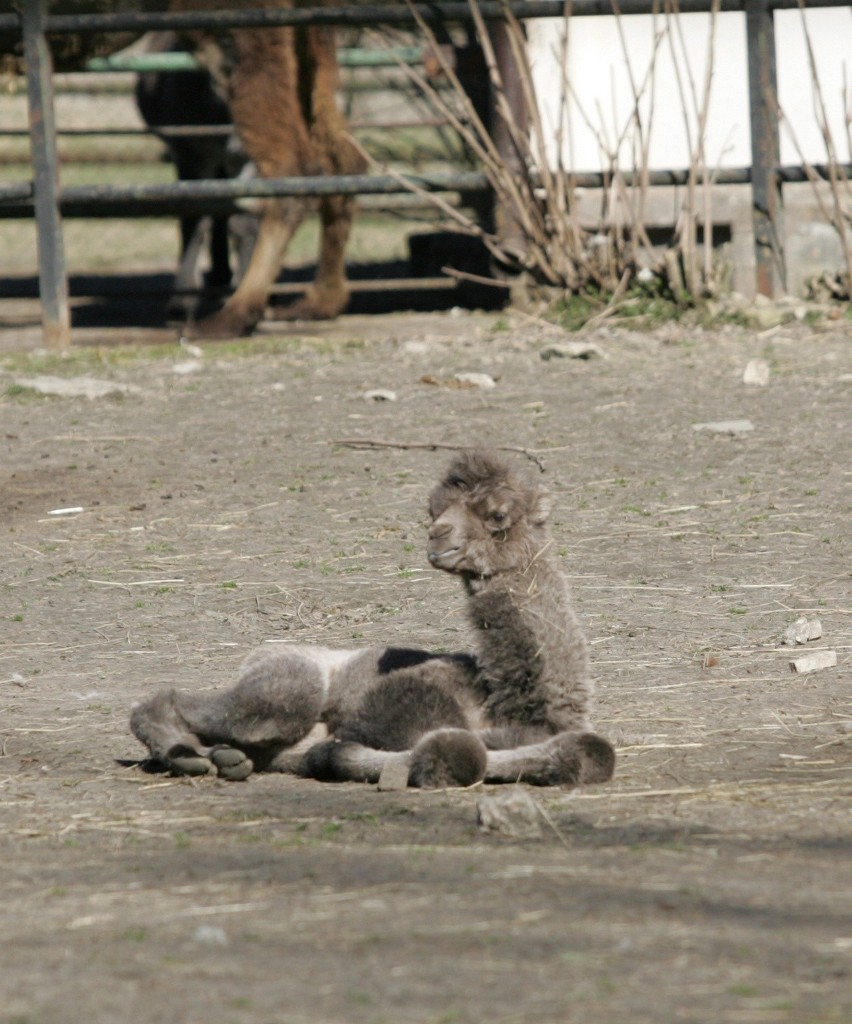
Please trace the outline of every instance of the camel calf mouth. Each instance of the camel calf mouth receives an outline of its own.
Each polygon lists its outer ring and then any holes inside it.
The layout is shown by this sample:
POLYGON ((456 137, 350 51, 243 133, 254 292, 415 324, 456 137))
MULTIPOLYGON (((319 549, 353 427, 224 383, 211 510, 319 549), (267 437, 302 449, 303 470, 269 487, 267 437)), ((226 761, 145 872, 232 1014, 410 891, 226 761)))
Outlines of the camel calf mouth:
POLYGON ((461 547, 457 546, 441 551, 429 551, 427 556, 429 561, 433 564, 435 564, 458 553, 461 547))

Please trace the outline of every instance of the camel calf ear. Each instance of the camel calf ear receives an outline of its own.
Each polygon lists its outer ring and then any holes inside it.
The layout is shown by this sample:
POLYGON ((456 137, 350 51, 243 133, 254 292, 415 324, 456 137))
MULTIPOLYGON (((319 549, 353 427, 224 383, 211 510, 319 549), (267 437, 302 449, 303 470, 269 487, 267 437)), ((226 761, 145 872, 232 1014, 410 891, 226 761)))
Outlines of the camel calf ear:
POLYGON ((547 520, 553 508, 553 499, 549 492, 543 488, 539 488, 531 497, 530 517, 532 522, 536 525, 543 525, 547 520))

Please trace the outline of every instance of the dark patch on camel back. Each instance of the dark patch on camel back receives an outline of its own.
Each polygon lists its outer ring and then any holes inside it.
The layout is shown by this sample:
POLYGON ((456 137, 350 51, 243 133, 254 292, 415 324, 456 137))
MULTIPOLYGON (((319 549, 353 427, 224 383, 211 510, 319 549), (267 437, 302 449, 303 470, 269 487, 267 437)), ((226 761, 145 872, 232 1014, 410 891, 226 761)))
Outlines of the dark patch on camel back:
POLYGON ((418 649, 389 646, 378 659, 378 671, 381 676, 402 669, 409 669, 428 661, 438 659, 456 664, 472 673, 476 671, 477 666, 475 658, 471 655, 460 653, 452 654, 434 653, 418 649))

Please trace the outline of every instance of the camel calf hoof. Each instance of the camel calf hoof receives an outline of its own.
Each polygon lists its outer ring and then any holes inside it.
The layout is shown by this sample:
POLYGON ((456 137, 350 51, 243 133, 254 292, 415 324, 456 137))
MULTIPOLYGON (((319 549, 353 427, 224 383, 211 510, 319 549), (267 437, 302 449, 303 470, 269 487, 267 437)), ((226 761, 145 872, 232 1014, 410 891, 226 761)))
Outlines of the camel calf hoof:
POLYGON ((253 772, 254 768, 253 762, 241 750, 224 745, 213 747, 209 754, 210 760, 217 770, 220 777, 230 781, 243 781, 253 772))
POLYGON ((606 739, 593 733, 584 733, 579 738, 578 744, 580 749, 581 765, 579 780, 581 784, 592 783, 602 783, 611 780, 614 775, 616 756, 613 746, 606 739))
POLYGON ((428 733, 412 750, 408 784, 412 786, 422 788, 467 787, 484 779, 487 765, 487 753, 484 743, 473 734, 465 730, 447 728, 428 733))
POLYGON ((334 739, 329 739, 315 744, 304 754, 298 770, 299 775, 319 781, 330 782, 347 781, 350 777, 343 766, 341 755, 346 744, 340 742, 334 739))
POLYGON ((213 765, 210 759, 192 748, 182 744, 178 744, 170 748, 166 754, 166 761, 169 767, 176 773, 192 776, 198 776, 205 775, 213 771, 213 765))
POLYGON ((201 776, 209 774, 215 774, 230 781, 242 781, 252 773, 254 767, 252 761, 240 750, 226 746, 216 746, 209 750, 206 756, 183 744, 178 744, 169 749, 166 756, 169 767, 176 773, 191 776, 201 776))
POLYGON ((586 784, 606 782, 613 777, 615 762, 615 750, 608 741, 593 733, 563 733, 555 736, 545 744, 548 764, 532 777, 522 776, 523 780, 539 785, 586 784))

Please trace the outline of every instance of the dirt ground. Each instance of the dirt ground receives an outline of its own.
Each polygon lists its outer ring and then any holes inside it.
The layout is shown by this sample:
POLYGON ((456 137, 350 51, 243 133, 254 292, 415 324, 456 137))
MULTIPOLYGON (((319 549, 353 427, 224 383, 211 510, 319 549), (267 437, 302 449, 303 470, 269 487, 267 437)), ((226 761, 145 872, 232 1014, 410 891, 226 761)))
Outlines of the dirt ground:
POLYGON ((760 1022, 843 1024, 852 1019, 852 622, 850 510, 852 348, 848 323, 797 324, 760 333, 669 327, 645 334, 609 324, 583 337, 601 347, 603 358, 541 358, 543 348, 567 339, 531 320, 510 315, 447 314, 344 318, 329 327, 266 328, 256 340, 187 352, 162 332, 81 331, 69 359, 38 356, 25 316, 0 329, 0 513, 2 525, 0 644, 0 842, 2 850, 0 1017, 4 1024, 207 1024, 386 1024, 760 1022), (354 438, 421 444, 496 444, 535 450, 556 498, 555 539, 592 641, 598 692, 597 728, 619 746, 615 781, 583 790, 527 790, 539 806, 541 837, 519 839, 480 830, 476 804, 498 788, 404 793, 262 775, 243 783, 179 779, 146 771, 126 723, 131 702, 166 684, 211 691, 228 685, 246 652, 263 642, 402 643, 464 650, 471 642, 457 582, 429 568, 423 555, 425 496, 450 454, 418 447, 357 450, 338 442, 354 438), (112 382, 123 390, 100 398, 41 395, 43 374, 112 382), (823 636, 793 650, 779 639, 798 615, 819 617, 823 636), (838 665, 809 675, 791 673, 790 659, 828 648, 838 665), (695 424, 748 418, 754 429, 734 436, 693 429, 695 424), (769 385, 745 386, 742 371, 754 357, 769 362, 769 385), (455 373, 489 373, 494 388, 457 387, 455 373), (369 389, 391 389, 397 400, 366 400, 369 389))

